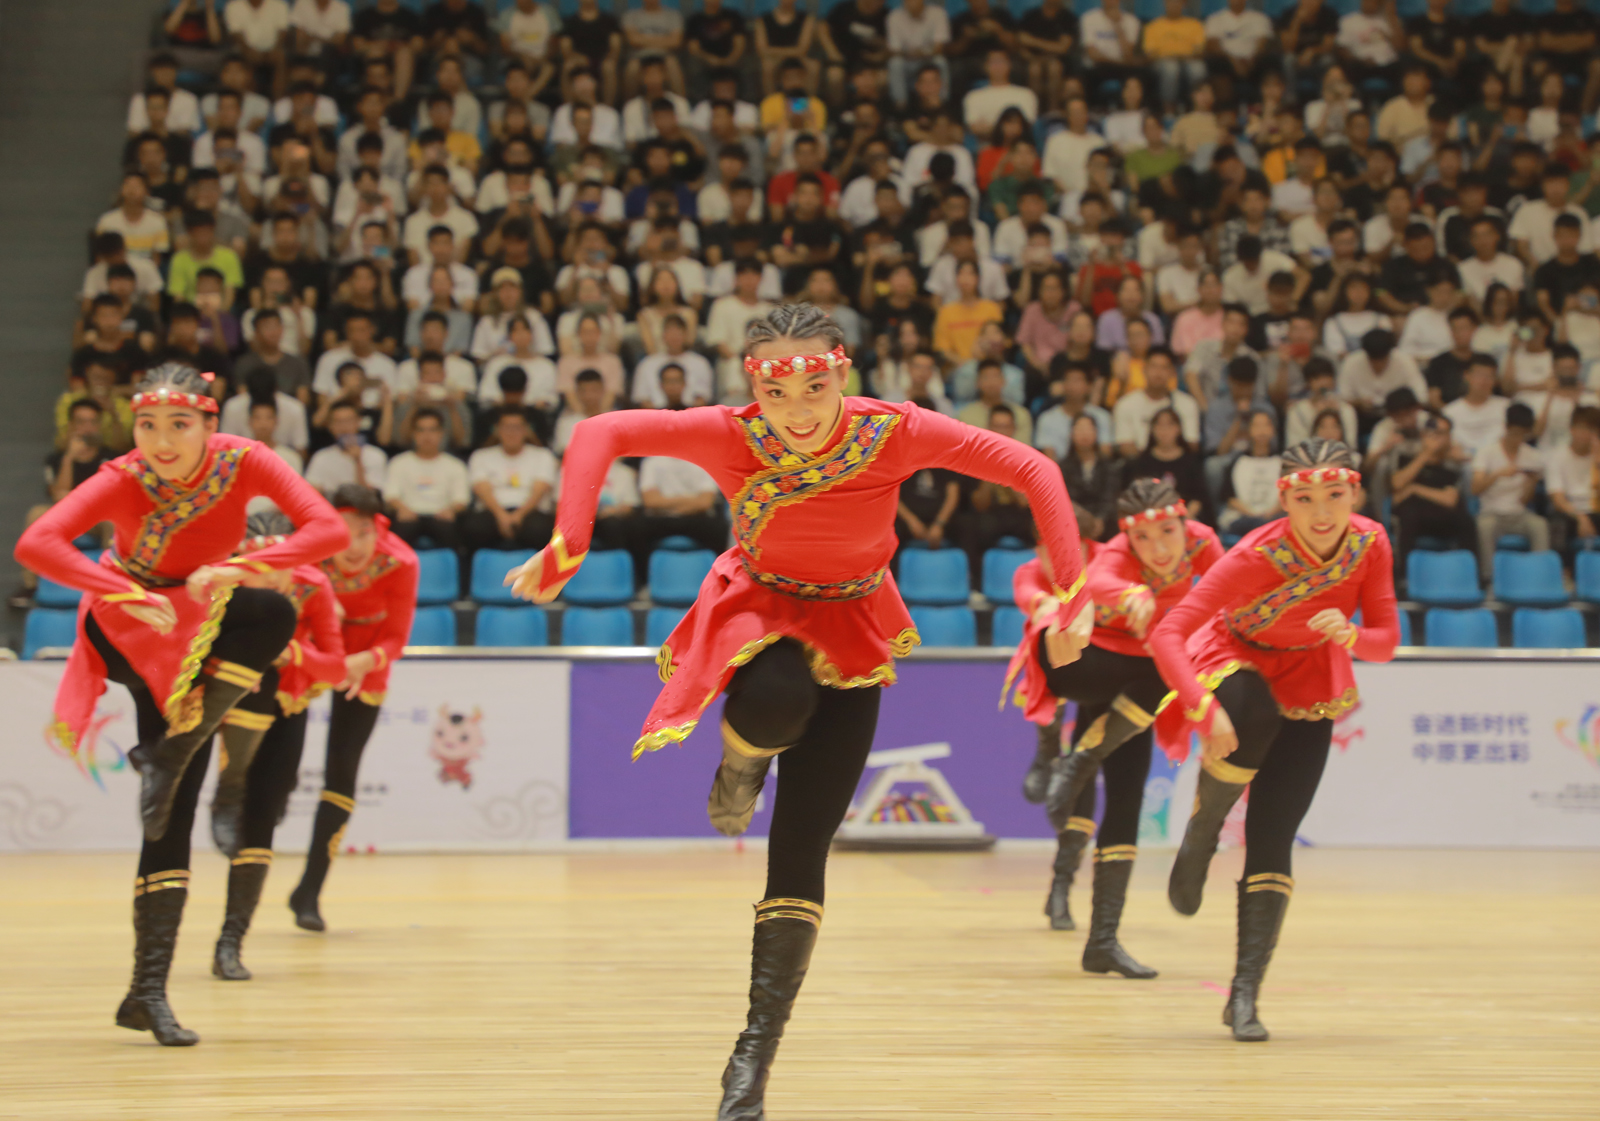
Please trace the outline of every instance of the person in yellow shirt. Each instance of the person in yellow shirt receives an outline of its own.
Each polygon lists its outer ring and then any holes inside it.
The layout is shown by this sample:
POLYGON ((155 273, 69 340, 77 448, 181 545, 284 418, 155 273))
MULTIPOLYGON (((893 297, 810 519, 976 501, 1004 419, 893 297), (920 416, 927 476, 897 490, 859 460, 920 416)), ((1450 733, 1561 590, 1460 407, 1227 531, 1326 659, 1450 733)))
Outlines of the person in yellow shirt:
POLYGON ((437 92, 429 97, 427 105, 428 128, 411 142, 409 154, 414 167, 421 165, 422 151, 421 135, 435 130, 443 134, 446 152, 451 162, 475 177, 482 153, 477 137, 463 131, 451 128, 455 100, 447 93, 437 92))
POLYGON ((948 365, 959 365, 977 357, 976 344, 983 326, 989 322, 1002 322, 1004 317, 999 303, 979 297, 980 274, 978 265, 972 261, 962 261, 957 266, 955 275, 959 299, 941 305, 936 317, 933 332, 933 345, 948 365))
POLYGON ((1145 25, 1143 36, 1143 52, 1151 60, 1158 78, 1161 103, 1166 113, 1173 114, 1180 103, 1180 93, 1192 90, 1207 78, 1207 66, 1204 58, 1205 38, 1204 24, 1186 13, 1186 0, 1164 0, 1164 14, 1145 25))
POLYGON ((824 132, 827 121, 827 109, 822 100, 807 92, 807 67, 801 59, 792 58, 782 62, 778 72, 778 91, 765 97, 759 105, 760 125, 762 132, 770 132, 787 123, 797 131, 824 132), (795 105, 800 105, 800 112, 795 112, 795 105))
POLYGON ((1427 111, 1432 102, 1430 73, 1421 65, 1415 64, 1407 67, 1402 80, 1402 93, 1385 104, 1378 117, 1375 127, 1378 138, 1390 144, 1399 152, 1414 138, 1426 135, 1428 130, 1427 111))
MULTIPOLYGON (((1274 187, 1290 178, 1294 173, 1297 146, 1305 135, 1299 111, 1292 106, 1283 106, 1278 110, 1276 134, 1282 141, 1263 154, 1261 170, 1274 187)), ((1326 176, 1326 158, 1319 155, 1312 181, 1326 176)))

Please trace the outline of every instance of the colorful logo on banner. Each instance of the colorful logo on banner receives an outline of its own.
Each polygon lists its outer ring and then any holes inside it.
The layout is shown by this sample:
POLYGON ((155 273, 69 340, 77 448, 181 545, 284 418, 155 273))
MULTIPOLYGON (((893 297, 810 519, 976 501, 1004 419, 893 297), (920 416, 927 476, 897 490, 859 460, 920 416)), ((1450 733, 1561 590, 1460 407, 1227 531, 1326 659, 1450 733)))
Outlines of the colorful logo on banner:
POLYGON ((485 746, 482 730, 482 713, 474 706, 470 716, 450 709, 448 705, 441 704, 432 731, 429 754, 439 765, 438 780, 442 786, 457 782, 465 792, 473 784, 469 766, 480 757, 485 746))
POLYGON ((1592 703, 1585 706, 1581 715, 1575 722, 1562 719, 1555 721, 1555 733, 1562 743, 1583 755, 1592 764, 1600 768, 1600 706, 1592 703))
POLYGON ((69 758, 83 775, 91 780, 103 792, 106 788, 103 775, 125 771, 129 766, 126 753, 122 746, 105 737, 106 744, 115 755, 113 760, 102 762, 100 758, 103 729, 123 717, 119 710, 105 715, 97 710, 83 734, 76 753, 69 751, 61 746, 47 728, 44 736, 47 746, 55 753, 69 758))

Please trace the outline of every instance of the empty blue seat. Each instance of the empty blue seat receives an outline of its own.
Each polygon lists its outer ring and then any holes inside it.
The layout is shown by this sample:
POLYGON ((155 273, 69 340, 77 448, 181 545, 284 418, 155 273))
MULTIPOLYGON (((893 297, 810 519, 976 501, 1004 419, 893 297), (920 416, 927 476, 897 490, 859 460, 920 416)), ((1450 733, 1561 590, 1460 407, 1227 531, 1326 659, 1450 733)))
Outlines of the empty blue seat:
POLYGON ((1453 550, 1445 552, 1428 552, 1413 550, 1407 558, 1408 593, 1410 598, 1429 605, 1470 605, 1482 602, 1483 594, 1478 582, 1477 561, 1471 551, 1453 550))
POLYGON ((569 603, 591 606, 621 605, 631 601, 634 591, 632 556, 625 550, 590 551, 578 572, 565 587, 561 595, 569 603))
POLYGON ((29 611, 26 619, 22 655, 23 659, 32 659, 41 648, 66 648, 74 645, 77 625, 77 611, 36 607, 29 611))
POLYGON ((1028 549, 995 548, 987 551, 982 558, 982 593, 995 604, 1008 604, 1014 601, 1012 582, 1016 569, 1035 557, 1033 551, 1028 549))
POLYGON ((648 580, 651 600, 658 604, 687 605, 694 601, 704 580, 711 570, 717 555, 708 550, 683 551, 673 550, 656 550, 649 558, 648 580))
POLYGON ((916 605, 910 608, 910 614, 920 636, 922 645, 928 647, 970 647, 976 645, 976 621, 973 611, 969 607, 916 605))
POLYGON ((534 606, 512 607, 488 606, 477 611, 475 645, 482 647, 522 647, 545 646, 549 644, 547 614, 542 608, 534 606))
POLYGON ((970 589, 967 556, 963 550, 947 547, 936 550, 922 549, 903 551, 900 562, 899 590, 907 603, 958 605, 968 602, 970 589))
POLYGON ((1531 543, 1529 538, 1520 534, 1505 534, 1498 537, 1496 541, 1496 547, 1497 551, 1520 552, 1527 552, 1531 550, 1531 543))
POLYGON ((454 612, 450 607, 441 605, 417 607, 407 645, 413 646, 456 646, 456 624, 454 612))
POLYGON ((632 614, 628 608, 619 606, 604 607, 570 607, 563 613, 562 644, 566 646, 634 646, 632 614))
POLYGON ((519 602, 503 584, 504 577, 509 570, 525 563, 535 552, 529 549, 513 550, 479 549, 472 557, 470 589, 471 598, 480 604, 499 604, 510 605, 519 602))
POLYGON ((1224 551, 1231 549, 1242 539, 1242 535, 1227 533, 1219 533, 1220 544, 1224 551))
POLYGON ((38 606, 50 608, 77 608, 82 593, 77 589, 64 586, 41 576, 34 597, 35 602, 38 606))
POLYGON ((1495 618, 1492 612, 1484 608, 1457 610, 1434 608, 1427 612, 1425 618, 1426 646, 1433 647, 1493 648, 1498 646, 1498 636, 1495 618))
POLYGON ((1494 558, 1494 593, 1497 598, 1508 603, 1523 605, 1550 605, 1565 604, 1569 599, 1563 582, 1559 555, 1550 549, 1538 552, 1524 553, 1497 551, 1494 558))
POLYGON ((654 547, 658 550, 665 549, 669 550, 686 551, 698 550, 701 546, 692 538, 684 535, 672 535, 661 539, 654 547))
POLYGON ((423 605, 452 603, 459 595, 460 582, 458 557, 453 550, 443 549, 418 550, 419 576, 417 602, 423 605))
POLYGON ((1600 552, 1585 552, 1577 553, 1575 560, 1575 575, 1576 579, 1575 594, 1576 598, 1588 602, 1600 602, 1600 552))
POLYGON ((660 647, 665 643, 672 632, 687 612, 683 607, 653 607, 648 612, 646 618, 646 632, 645 645, 652 647, 660 647))
POLYGON ((1587 645, 1584 622, 1580 611, 1570 608, 1545 609, 1519 608, 1514 611, 1512 619, 1512 645, 1519 648, 1558 649, 1578 649, 1587 645))
POLYGON ((1006 605, 995 608, 992 623, 992 645, 996 647, 1014 647, 1022 641, 1025 620, 1023 614, 1016 606, 1006 605))

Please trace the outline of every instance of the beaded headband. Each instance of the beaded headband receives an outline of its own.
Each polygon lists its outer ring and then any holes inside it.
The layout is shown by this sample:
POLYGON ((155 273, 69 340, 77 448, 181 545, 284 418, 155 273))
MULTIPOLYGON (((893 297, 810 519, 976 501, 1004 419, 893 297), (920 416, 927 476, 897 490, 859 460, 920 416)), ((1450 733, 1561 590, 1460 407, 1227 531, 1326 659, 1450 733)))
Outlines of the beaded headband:
POLYGON ((835 369, 845 362, 845 351, 842 345, 822 354, 798 355, 791 358, 771 360, 762 360, 747 356, 744 360, 744 369, 753 376, 772 377, 781 377, 814 373, 835 369))
POLYGON ((1279 491, 1285 491, 1296 486, 1308 485, 1320 482, 1331 483, 1344 482, 1358 485, 1361 480, 1360 472, 1350 468, 1340 467, 1318 467, 1303 469, 1279 476, 1277 484, 1279 491))
MULTIPOLYGON (((176 390, 167 385, 154 390, 136 393, 131 398, 131 409, 136 411, 142 408, 167 406, 176 407, 187 407, 214 414, 218 413, 219 409, 216 399, 208 395, 176 390)), ((210 384, 216 376, 212 373, 203 373, 199 375, 210 384)))
POLYGON ((1137 513, 1125 516, 1119 519, 1119 527, 1128 532, 1141 523, 1153 523, 1169 518, 1184 518, 1188 515, 1185 502, 1181 500, 1160 508, 1148 508, 1137 513))
POLYGON ((250 552, 278 545, 288 540, 288 536, 281 534, 258 536, 249 537, 242 543, 241 548, 244 552, 250 552))

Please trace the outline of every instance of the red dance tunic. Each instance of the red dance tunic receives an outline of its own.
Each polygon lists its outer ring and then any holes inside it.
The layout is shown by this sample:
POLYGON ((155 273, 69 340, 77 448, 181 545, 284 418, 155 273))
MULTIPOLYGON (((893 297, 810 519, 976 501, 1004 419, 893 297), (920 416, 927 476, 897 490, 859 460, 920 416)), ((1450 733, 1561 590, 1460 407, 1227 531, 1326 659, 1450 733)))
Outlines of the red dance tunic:
POLYGON ((364 568, 354 573, 345 572, 332 556, 320 564, 344 612, 342 624, 343 647, 346 655, 370 651, 377 656, 377 666, 362 680, 359 699, 370 706, 380 706, 385 696, 391 666, 398 660, 409 638, 416 606, 420 563, 412 549, 390 529, 387 517, 377 515, 378 536, 376 550, 364 568))
POLYGON ((295 568, 288 597, 295 607, 298 619, 295 635, 284 653, 278 673, 277 703, 284 716, 302 712, 316 697, 341 681, 345 675, 344 648, 337 600, 327 577, 319 566, 303 565, 295 568))
MULTIPOLYGON (((1146 641, 1127 630, 1127 609, 1130 598, 1142 588, 1155 595, 1155 607, 1146 634, 1189 593, 1195 577, 1206 573, 1224 555, 1215 531, 1200 522, 1185 520, 1185 554, 1170 572, 1160 575, 1143 566, 1124 532, 1098 548, 1087 566, 1087 588, 1095 604, 1095 624, 1090 644, 1112 652, 1139 657, 1149 657, 1146 641)), ((1049 588, 1038 559, 1018 567, 1013 580, 1015 602, 1025 617, 1024 636, 1008 668, 1007 687, 1021 675, 1015 699, 1029 721, 1043 725, 1051 722, 1058 699, 1051 693, 1036 655, 1038 639, 1046 627, 1032 621, 1032 606, 1049 588)))
POLYGON ((190 688, 217 634, 233 588, 220 589, 205 603, 195 603, 182 587, 190 574, 205 565, 241 565, 260 571, 315 562, 347 546, 348 533, 341 518, 321 496, 276 455, 249 439, 213 434, 200 467, 190 479, 174 483, 161 480, 137 449, 110 462, 27 529, 15 549, 19 563, 40 575, 86 593, 80 602, 78 636, 57 693, 52 733, 66 751, 73 752, 105 687, 106 666, 84 634, 85 619, 91 614, 108 640, 123 654, 161 705, 171 733, 190 730, 199 719, 199 695, 190 688), (299 529, 280 543, 242 557, 235 555, 245 534, 247 503, 256 496, 269 497, 299 529), (145 598, 150 589, 162 590, 178 614, 173 632, 163 636, 119 607, 145 598), (95 563, 74 547, 73 540, 105 521, 114 523, 114 544, 95 563))
POLYGON ((1062 587, 1066 622, 1086 602, 1076 524, 1058 466, 1026 445, 912 405, 847 396, 838 437, 813 456, 793 452, 773 433, 757 407, 711 406, 680 411, 642 410, 606 414, 580 422, 564 460, 557 532, 544 554, 544 587, 573 575, 589 547, 595 510, 609 465, 616 457, 667 456, 690 460, 710 473, 732 506, 735 546, 716 560, 693 605, 657 657, 664 686, 646 721, 634 755, 685 739, 735 670, 779 638, 795 638, 807 648, 814 681, 838 689, 893 684, 895 659, 920 641, 887 567, 897 548, 894 526, 900 483, 922 468, 939 467, 1025 491, 1062 587))
POLYGON ((1351 663, 1352 654, 1367 661, 1389 661, 1399 640, 1391 547, 1385 530, 1376 522, 1356 514, 1336 554, 1323 562, 1293 535, 1287 518, 1280 518, 1246 535, 1153 630, 1148 644, 1163 678, 1175 688, 1157 722, 1158 739, 1177 759, 1186 754, 1190 730, 1207 728, 1215 702, 1211 693, 1224 678, 1241 669, 1255 670, 1266 680, 1285 718, 1303 720, 1334 719, 1354 708, 1359 700, 1351 663), (1314 615, 1332 607, 1350 618, 1359 607, 1364 620, 1350 643, 1336 644, 1307 624, 1314 615))

